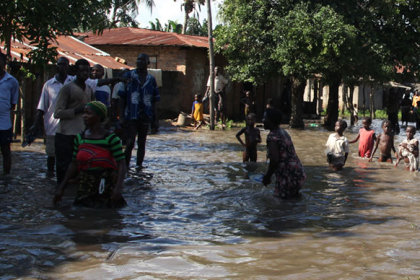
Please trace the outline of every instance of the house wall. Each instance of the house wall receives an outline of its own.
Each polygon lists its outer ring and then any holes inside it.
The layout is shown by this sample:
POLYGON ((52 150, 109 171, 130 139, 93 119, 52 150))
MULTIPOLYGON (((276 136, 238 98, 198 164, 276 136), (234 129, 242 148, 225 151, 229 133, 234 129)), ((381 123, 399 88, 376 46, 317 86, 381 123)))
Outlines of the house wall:
MULTIPOLYGON (((139 46, 125 45, 121 46, 109 45, 91 45, 100 49, 105 52, 109 53, 111 56, 116 57, 122 58, 127 61, 127 65, 131 66, 136 67, 136 61, 139 54, 144 53, 148 54, 150 56, 157 56, 157 64, 156 69, 160 69, 170 71, 180 71, 186 74, 186 69, 187 51, 189 48, 174 47, 168 46, 163 47, 155 46, 139 46)), ((202 51, 206 53, 206 49, 203 48, 202 51)))
MULTIPOLYGON (((370 93, 372 89, 373 95, 374 99, 375 109, 384 109, 383 91, 383 87, 379 86, 371 88, 370 85, 364 84, 366 85, 362 84, 355 86, 353 94, 353 104, 357 104, 360 111, 364 105, 367 110, 370 106, 370 93)), ((318 103, 318 112, 321 112, 326 109, 328 104, 329 88, 328 86, 323 86, 321 90, 321 99, 318 103)), ((307 84, 305 90, 304 97, 304 101, 309 102, 313 101, 314 89, 314 79, 309 79, 311 80, 307 80, 307 84)), ((339 108, 340 110, 344 107, 343 89, 343 83, 339 88, 339 108)), ((348 90, 346 91, 349 92, 349 88, 345 86, 344 90, 348 90)))

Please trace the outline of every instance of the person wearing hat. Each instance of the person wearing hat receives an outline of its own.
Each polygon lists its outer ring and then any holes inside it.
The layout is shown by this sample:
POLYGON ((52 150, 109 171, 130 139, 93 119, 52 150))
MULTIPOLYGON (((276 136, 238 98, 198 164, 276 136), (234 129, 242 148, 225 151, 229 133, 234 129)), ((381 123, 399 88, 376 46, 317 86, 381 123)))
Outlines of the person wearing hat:
POLYGON ((56 206, 61 200, 64 192, 69 182, 77 176, 78 186, 77 194, 74 203, 76 205, 97 208, 118 208, 127 205, 121 194, 123 186, 123 182, 126 172, 125 158, 123 153, 121 141, 119 137, 105 129, 103 125, 107 118, 107 107, 101 101, 91 101, 85 105, 83 115, 83 121, 86 127, 85 131, 77 135, 74 142, 73 160, 68 169, 64 178, 57 191, 53 201, 56 206))

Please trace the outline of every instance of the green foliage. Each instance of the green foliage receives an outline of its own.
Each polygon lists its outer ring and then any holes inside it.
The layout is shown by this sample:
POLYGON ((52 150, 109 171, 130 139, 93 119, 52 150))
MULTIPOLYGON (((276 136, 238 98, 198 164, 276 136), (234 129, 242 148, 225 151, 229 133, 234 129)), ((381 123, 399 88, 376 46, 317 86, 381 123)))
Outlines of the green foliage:
POLYGON ((216 51, 225 55, 229 62, 227 69, 234 80, 261 83, 279 74, 304 78, 319 73, 328 83, 340 76, 348 83, 353 83, 362 80, 378 83, 389 80, 395 76, 397 66, 405 65, 405 74, 416 73, 420 68, 420 58, 418 54, 420 22, 418 18, 419 1, 368 1, 350 0, 346 1, 326 0, 297 1, 293 0, 232 0, 224 1, 220 10, 220 17, 224 22, 224 26, 215 32, 215 45, 216 51))
POLYGON ((272 57, 280 62, 283 74, 287 76, 293 76, 303 80, 312 77, 316 74, 321 74, 327 81, 338 74, 344 65, 349 66, 351 62, 353 43, 356 36, 356 29, 345 23, 343 17, 338 14, 331 8, 327 6, 316 5, 312 7, 308 4, 298 4, 286 15, 278 19, 273 30, 275 39, 276 47, 272 57))
POLYGON ((215 53, 222 53, 228 59, 229 65, 225 68, 229 72, 231 80, 238 81, 251 82, 255 84, 263 83, 274 76, 279 74, 279 70, 281 66, 278 60, 272 58, 271 54, 275 52, 275 35, 272 31, 274 25, 281 13, 282 6, 273 1, 265 0, 254 1, 248 0, 233 0, 229 1, 224 1, 219 12, 221 18, 224 22, 224 25, 214 31, 215 43, 215 53))
MULTIPOLYGON (((187 28, 189 25, 190 18, 189 14, 193 12, 193 18, 199 19, 199 16, 198 11, 201 11, 201 5, 205 5, 207 1, 203 0, 181 0, 179 1, 182 2, 181 6, 181 10, 184 10, 185 15, 184 18, 184 23, 183 27, 182 34, 186 34, 187 28)), ((175 2, 178 0, 174 0, 175 2)))
POLYGON ((101 1, 97 0, 90 1, 74 0, 51 1, 47 0, 15 0, 13 1, 0 1, 0 41, 5 42, 6 48, 9 52, 12 38, 19 40, 26 39, 28 43, 36 47, 28 55, 32 62, 43 65, 50 61, 54 61, 57 53, 55 49, 49 47, 51 42, 56 40, 58 35, 72 35, 74 31, 81 27, 84 31, 89 28, 95 32, 101 32, 107 25, 108 21, 106 15, 107 10, 110 6, 110 0, 101 1))
POLYGON ((35 75, 28 69, 23 66, 21 66, 19 70, 22 73, 23 77, 24 78, 28 78, 33 80, 31 81, 35 81, 36 79, 36 75, 35 75))
POLYGON ((201 25, 198 19, 193 17, 188 19, 187 29, 185 34, 190 35, 204 36, 208 36, 208 27, 207 20, 205 19, 203 20, 203 24, 201 25))
MULTIPOLYGON (((227 117, 225 122, 226 128, 230 128, 229 129, 231 128, 234 121, 233 120, 229 120, 227 117)), ((219 127, 222 127, 222 121, 219 119, 218 123, 219 127)))
POLYGON ((168 24, 167 22, 164 27, 161 24, 159 20, 159 19, 155 18, 156 22, 154 24, 151 20, 150 23, 149 21, 150 27, 149 29, 159 31, 167 32, 171 32, 178 33, 178 34, 182 32, 182 25, 177 23, 176 21, 168 20, 168 24))
POLYGON ((135 18, 138 16, 138 11, 140 8, 140 3, 144 3, 147 8, 151 11, 155 5, 153 0, 111 0, 111 6, 108 12, 109 22, 109 28, 122 27, 138 27, 138 23, 135 18))

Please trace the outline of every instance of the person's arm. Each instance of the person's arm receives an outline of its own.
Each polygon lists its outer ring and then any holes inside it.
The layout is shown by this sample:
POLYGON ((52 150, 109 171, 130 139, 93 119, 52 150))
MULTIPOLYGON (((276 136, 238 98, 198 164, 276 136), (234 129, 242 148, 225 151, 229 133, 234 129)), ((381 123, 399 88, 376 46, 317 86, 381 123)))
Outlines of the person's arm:
POLYGON ((117 162, 118 168, 118 176, 117 181, 113 190, 113 194, 112 195, 111 200, 120 200, 122 196, 121 195, 123 187, 123 182, 127 171, 125 159, 122 159, 117 162))
POLYGON ((271 181, 271 177, 274 173, 280 162, 279 159, 279 153, 277 143, 273 141, 269 141, 267 144, 268 154, 268 156, 270 160, 269 166, 267 171, 263 178, 263 183, 266 187, 271 181))
POLYGON ((257 143, 261 143, 262 141, 261 135, 259 129, 257 129, 257 143))
POLYGON ((412 152, 415 157, 417 158, 419 155, 419 143, 417 140, 414 144, 414 148, 412 152))
POLYGON ((64 179, 57 190, 54 197, 53 202, 54 206, 56 206, 62 201, 62 197, 67 186, 69 181, 77 176, 78 172, 78 164, 76 160, 73 160, 68 169, 67 170, 66 174, 64 179))
POLYGON ((191 115, 194 120, 195 103, 195 101, 192 106, 192 110, 191 115))
POLYGON ((124 82, 124 83, 129 81, 129 78, 125 77, 113 77, 115 78, 103 79, 98 79, 97 84, 97 86, 101 86, 115 83, 120 82, 124 82))
POLYGON ((354 140, 350 141, 349 140, 349 144, 355 143, 359 140, 360 136, 360 134, 359 132, 357 136, 354 140))
POLYGON ((377 138, 374 150, 373 151, 370 158, 369 157, 369 162, 371 162, 376 151, 378 147, 380 140, 381 133, 377 138))
POLYGON ((396 157, 398 157, 394 144, 394 137, 392 134, 391 139, 391 148, 394 153, 396 157))
POLYGON ((207 101, 210 97, 209 95, 210 87, 207 86, 204 96, 204 98, 202 100, 203 103, 207 102, 207 101))
POLYGON ((57 102, 54 113, 54 118, 59 119, 74 119, 76 115, 82 113, 86 104, 81 104, 77 106, 74 108, 67 109, 67 104, 68 100, 70 97, 69 95, 70 93, 67 87, 63 87, 60 91, 57 100, 57 102))
POLYGON ((245 132, 245 130, 243 127, 236 135, 236 137, 242 146, 245 147, 245 144, 242 140, 240 136, 245 132))
POLYGON ((346 162, 348 157, 348 153, 345 153, 345 157, 343 165, 344 166, 346 162))
POLYGON ((34 123, 29 129, 29 131, 31 134, 35 134, 38 133, 40 124, 42 123, 44 114, 44 111, 43 111, 39 109, 38 108, 34 123))

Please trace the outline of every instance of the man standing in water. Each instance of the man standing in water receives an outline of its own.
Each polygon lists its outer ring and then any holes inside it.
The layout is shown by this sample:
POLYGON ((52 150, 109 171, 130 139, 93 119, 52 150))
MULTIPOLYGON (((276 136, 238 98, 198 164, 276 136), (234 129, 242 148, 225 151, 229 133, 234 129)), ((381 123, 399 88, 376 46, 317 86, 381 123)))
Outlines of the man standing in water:
POLYGON ((129 167, 132 151, 134 147, 136 134, 138 138, 137 163, 138 168, 143 168, 143 162, 145 154, 146 140, 149 127, 156 114, 156 102, 161 100, 155 78, 147 72, 147 68, 150 63, 149 56, 143 53, 137 57, 137 69, 125 73, 123 77, 130 79, 130 80, 123 89, 119 91, 118 95, 120 96, 119 104, 120 119, 121 125, 125 126, 127 130, 127 137, 126 148, 124 152, 127 166, 128 169, 129 167))
POLYGON ((73 80, 73 76, 68 76, 69 64, 69 60, 64 57, 60 57, 57 61, 57 74, 51 79, 46 82, 43 87, 37 108, 38 110, 34 123, 30 130, 31 134, 38 134, 40 125, 43 118, 46 137, 46 153, 48 157, 47 160, 47 176, 53 176, 55 163, 55 144, 54 142, 56 130, 59 122, 59 119, 54 118, 54 110, 57 103, 57 97, 62 87, 73 80))
POLYGON ((0 145, 1 151, 3 158, 3 168, 4 174, 10 174, 11 168, 11 154, 10 143, 11 143, 13 134, 12 131, 11 112, 14 111, 16 105, 18 100, 19 86, 18 81, 5 70, 6 62, 6 55, 0 52, 0 145))
POLYGON ((78 133, 82 132, 85 127, 82 116, 85 107, 87 103, 95 99, 92 88, 85 83, 89 77, 90 71, 90 66, 88 61, 84 59, 80 59, 75 63, 76 69, 76 79, 72 82, 68 83, 62 87, 59 93, 54 113, 54 117, 60 120, 55 135, 55 147, 56 163, 57 181, 59 185, 63 180, 67 170, 72 160, 74 143, 74 139, 78 133))
MULTIPOLYGON (((219 68, 217 65, 214 69, 214 89, 216 96, 216 100, 217 106, 215 103, 216 119, 218 114, 219 116, 222 122, 222 126, 223 128, 227 125, 225 125, 226 119, 226 96, 225 89, 228 83, 228 80, 224 78, 220 73, 219 75, 219 68)), ((211 96, 210 91, 210 78, 209 76, 207 83, 207 88, 205 94, 205 98, 203 99, 203 103, 207 101, 211 96)))

